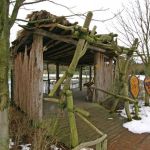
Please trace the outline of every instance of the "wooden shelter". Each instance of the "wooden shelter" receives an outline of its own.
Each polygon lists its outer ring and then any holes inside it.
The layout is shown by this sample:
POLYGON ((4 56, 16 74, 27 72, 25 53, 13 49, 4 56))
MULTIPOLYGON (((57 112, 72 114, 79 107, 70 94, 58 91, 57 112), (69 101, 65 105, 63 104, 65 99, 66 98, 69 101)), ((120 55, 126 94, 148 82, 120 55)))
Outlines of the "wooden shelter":
MULTIPOLYGON (((38 119, 42 118, 43 112, 43 63, 45 62, 62 65, 69 65, 71 61, 74 54, 75 48, 78 41, 78 36, 73 36, 71 30, 66 30, 62 27, 65 26, 70 27, 70 29, 78 27, 77 23, 70 23, 64 16, 58 17, 47 12, 42 10, 34 12, 28 16, 29 21, 27 25, 21 27, 24 29, 19 32, 16 40, 12 42, 13 69, 14 85, 14 100, 17 106, 19 107, 31 117, 31 118, 38 119)), ((111 87, 113 79, 113 69, 114 71, 113 57, 116 55, 111 47, 111 43, 113 40, 114 34, 108 34, 106 39, 103 39, 102 42, 96 43, 90 43, 90 44, 86 53, 80 60, 78 66, 85 65, 91 65, 95 66, 95 71, 94 82, 97 88, 102 88, 107 90, 111 87)), ((103 100, 105 95, 100 92, 96 92, 93 100, 99 102, 103 100)), ((104 36, 96 34, 99 37, 104 36)))

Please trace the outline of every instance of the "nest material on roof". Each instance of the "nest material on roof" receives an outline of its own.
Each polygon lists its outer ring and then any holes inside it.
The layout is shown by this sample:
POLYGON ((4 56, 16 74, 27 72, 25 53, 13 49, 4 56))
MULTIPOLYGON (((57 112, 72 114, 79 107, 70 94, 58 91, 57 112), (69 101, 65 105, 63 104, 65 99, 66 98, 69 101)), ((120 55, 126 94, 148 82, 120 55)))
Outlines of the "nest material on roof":
POLYGON ((66 26, 70 26, 78 23, 71 24, 64 16, 58 16, 51 14, 51 13, 44 10, 40 10, 42 11, 35 11, 30 14, 28 14, 26 18, 30 20, 29 21, 28 25, 31 26, 39 25, 44 24, 49 24, 58 23, 66 26))
MULTIPOLYGON (((44 46, 49 45, 48 42, 53 41, 53 42, 58 40, 61 46, 62 45, 67 45, 68 43, 68 47, 72 46, 77 42, 79 38, 83 38, 87 40, 90 44, 92 47, 92 51, 93 49, 97 50, 102 49, 105 49, 101 51, 108 50, 108 52, 113 53, 112 48, 111 42, 115 39, 113 38, 116 37, 116 34, 110 33, 111 34, 101 35, 95 34, 92 38, 89 34, 89 32, 87 36, 86 30, 83 34, 80 30, 83 28, 79 26, 78 27, 77 22, 73 23, 71 23, 63 16, 57 16, 50 13, 44 10, 40 10, 42 11, 35 11, 28 15, 27 16, 28 21, 27 25, 23 26, 20 26, 24 29, 20 31, 19 30, 16 40, 12 42, 13 48, 17 47, 15 48, 16 52, 19 52, 24 51, 25 47, 24 49, 25 46, 31 47, 32 42, 33 38, 33 32, 38 31, 40 28, 41 30, 39 31, 43 31, 48 34, 50 33, 51 34, 56 35, 54 39, 54 37, 49 39, 49 38, 44 35, 45 37, 43 41, 44 46), (78 33, 80 35, 76 36, 75 36, 75 32, 78 33), (60 39, 65 39, 65 41, 64 41, 60 39), (58 37, 59 35, 59 38, 56 38, 56 36, 58 37), (67 28, 68 26, 68 29, 65 29, 67 28), (75 30, 70 30, 73 29, 75 30), (90 41, 91 39, 91 43, 90 41)), ((55 48, 58 49, 57 44, 55 48)), ((49 51, 51 50, 50 48, 49 51)))
MULTIPOLYGON (((72 26, 78 24, 77 22, 73 23, 71 23, 63 16, 58 16, 51 14, 51 13, 44 10, 40 10, 42 11, 34 11, 30 14, 27 15, 26 19, 28 19, 28 22, 26 26, 24 27, 27 27, 31 29, 42 28, 46 29, 47 30, 52 30, 56 31, 56 30, 60 31, 58 29, 54 30, 56 28, 55 26, 56 24, 60 24, 66 26, 72 26)), ((17 39, 11 43, 13 44, 11 45, 16 45, 21 41, 23 37, 28 36, 29 32, 26 31, 28 30, 23 29, 17 32, 17 39)))

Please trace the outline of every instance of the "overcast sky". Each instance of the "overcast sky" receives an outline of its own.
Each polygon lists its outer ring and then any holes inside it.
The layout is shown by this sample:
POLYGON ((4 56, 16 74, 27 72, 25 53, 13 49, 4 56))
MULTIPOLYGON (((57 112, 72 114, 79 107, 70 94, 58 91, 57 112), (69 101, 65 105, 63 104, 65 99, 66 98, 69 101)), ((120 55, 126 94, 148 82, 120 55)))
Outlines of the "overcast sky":
MULTIPOLYGON (((125 3, 125 0, 79 0, 55 0, 55 2, 62 4, 70 8, 72 8, 71 10, 76 13, 83 13, 89 11, 102 9, 106 9, 105 11, 101 11, 95 12, 94 13, 93 19, 100 20, 106 20, 113 17, 115 13, 116 13, 122 10, 122 4, 125 3)), ((42 2, 42 3, 26 6, 25 5, 25 9, 22 8, 19 12, 19 13, 17 18, 21 19, 25 19, 27 14, 31 13, 32 11, 39 10, 46 10, 55 15, 62 16, 60 15, 68 16, 66 15, 71 15, 71 12, 65 8, 54 4, 49 2, 42 2)), ((113 32, 113 29, 111 25, 111 21, 103 22, 105 23, 98 21, 92 21, 90 28, 95 25, 97 26, 97 32, 100 34, 109 32, 108 29, 112 32, 113 32)), ((13 41, 16 37, 16 33, 19 29, 17 24, 15 24, 12 29, 11 32, 11 39, 9 40, 13 41)), ((72 22, 76 22, 75 21, 79 22, 80 25, 82 25, 84 21, 84 19, 79 17, 69 17, 68 20, 72 22)), ((18 22, 21 24, 23 24, 23 22, 18 22)))

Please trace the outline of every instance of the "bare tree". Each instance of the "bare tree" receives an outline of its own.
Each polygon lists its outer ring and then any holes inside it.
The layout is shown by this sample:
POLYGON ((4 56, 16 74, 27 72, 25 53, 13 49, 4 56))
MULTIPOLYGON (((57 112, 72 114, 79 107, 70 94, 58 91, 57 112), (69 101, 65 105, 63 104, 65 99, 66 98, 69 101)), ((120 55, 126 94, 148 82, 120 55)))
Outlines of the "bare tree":
POLYGON ((14 24, 16 20, 19 9, 25 5, 28 5, 46 1, 59 5, 68 9, 70 9, 69 8, 60 4, 57 4, 56 2, 48 0, 35 0, 31 1, 27 0, 0 0, 0 149, 3 150, 8 150, 9 135, 8 132, 8 113, 9 99, 8 80, 9 62, 10 55, 9 51, 9 47, 10 43, 9 42, 10 34, 10 30, 14 24), (13 9, 11 14, 9 14, 9 11, 11 6, 13 6, 13 9))
MULTIPOLYGON (((135 38, 135 37, 139 39, 139 44, 138 49, 136 52, 141 59, 144 65, 144 71, 146 76, 150 76, 150 0, 146 0, 142 1, 138 0, 135 0, 134 3, 130 2, 127 6, 124 6, 124 13, 121 14, 117 16, 117 24, 118 22, 120 26, 118 27, 115 26, 115 27, 122 37, 120 40, 125 44, 128 45, 130 45, 135 38)), ((145 100, 145 105, 149 106, 149 97, 146 93, 145 100)))

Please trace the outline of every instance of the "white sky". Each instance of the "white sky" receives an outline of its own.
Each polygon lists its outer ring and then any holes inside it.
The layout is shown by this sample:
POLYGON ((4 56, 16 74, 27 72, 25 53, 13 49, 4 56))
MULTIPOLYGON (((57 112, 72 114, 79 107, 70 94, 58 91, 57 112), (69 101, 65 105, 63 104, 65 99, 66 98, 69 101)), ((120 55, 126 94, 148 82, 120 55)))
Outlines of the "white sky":
MULTIPOLYGON (((73 11, 76 13, 82 13, 92 10, 103 9, 107 9, 109 10, 105 11, 94 12, 93 18, 100 20, 105 20, 113 17, 114 15, 112 14, 119 12, 117 11, 122 10, 122 3, 125 3, 125 0, 79 0, 81 1, 75 0, 56 0, 55 2, 65 5, 68 7, 72 7, 72 11, 73 11)), ((62 15, 70 15, 71 13, 66 9, 60 6, 58 6, 49 2, 40 2, 42 3, 31 5, 25 6, 26 9, 28 9, 28 10, 22 9, 19 11, 18 18, 21 19, 25 19, 26 15, 36 10, 46 10, 55 15, 61 16, 62 15)), ((90 28, 92 28, 95 24, 97 27, 97 31, 99 34, 108 33, 108 28, 112 33, 113 31, 112 27, 110 25, 112 20, 104 23, 100 22, 92 21, 90 28)), ((10 42, 11 41, 13 41, 16 37, 16 33, 19 28, 17 24, 15 24, 12 29, 11 32, 10 42)), ((83 24, 84 20, 79 17, 71 17, 67 19, 71 22, 73 22, 77 21, 81 25, 83 24)), ((23 22, 20 22, 20 24, 23 24, 23 22)))

